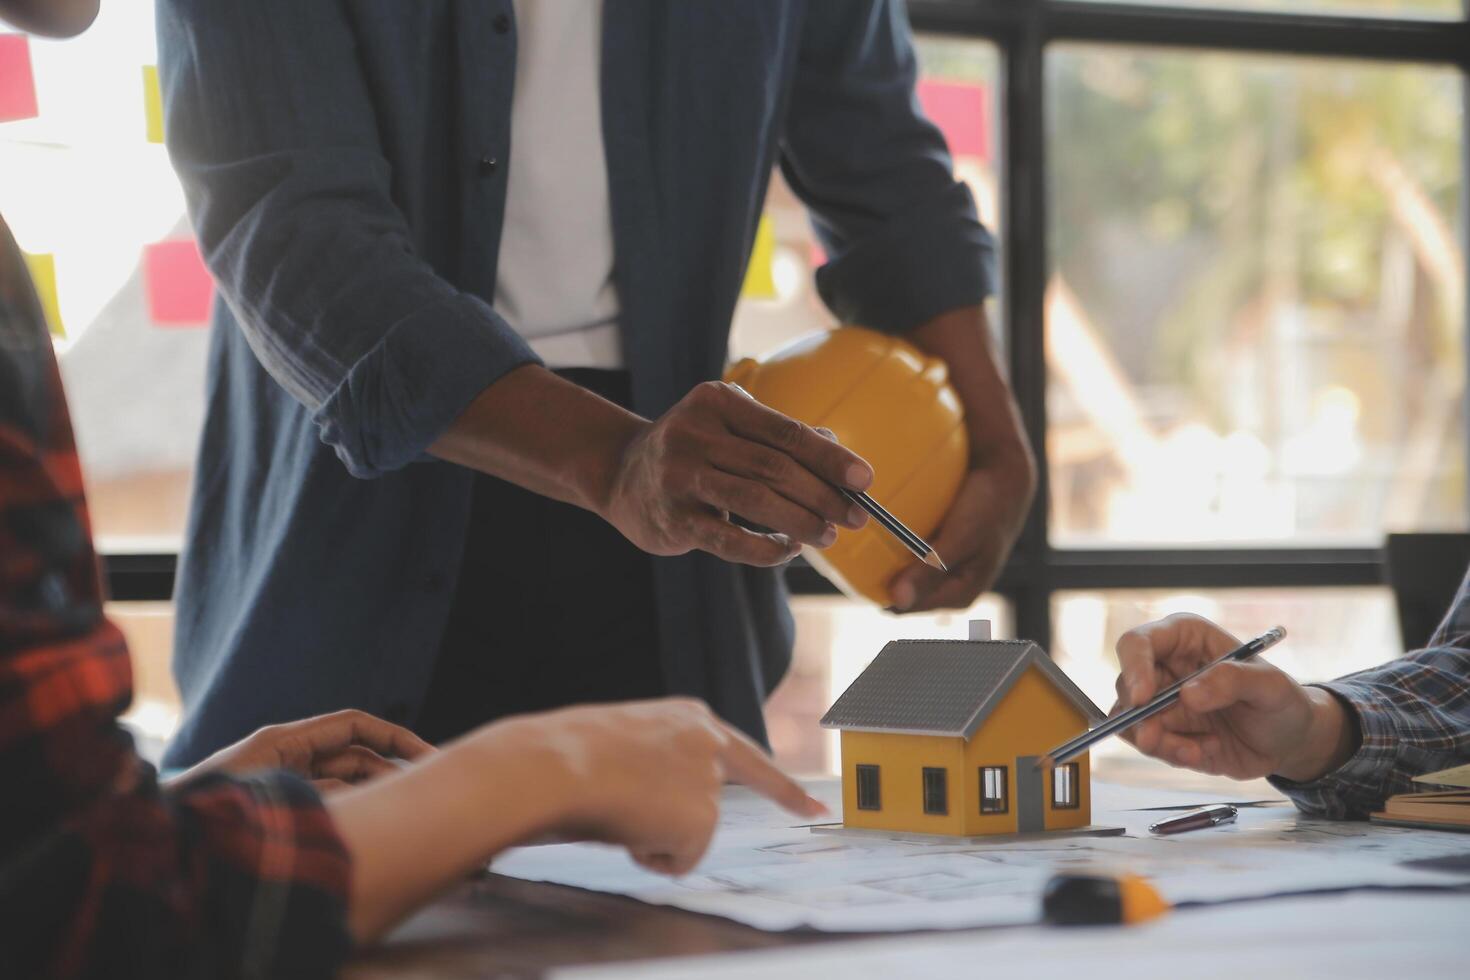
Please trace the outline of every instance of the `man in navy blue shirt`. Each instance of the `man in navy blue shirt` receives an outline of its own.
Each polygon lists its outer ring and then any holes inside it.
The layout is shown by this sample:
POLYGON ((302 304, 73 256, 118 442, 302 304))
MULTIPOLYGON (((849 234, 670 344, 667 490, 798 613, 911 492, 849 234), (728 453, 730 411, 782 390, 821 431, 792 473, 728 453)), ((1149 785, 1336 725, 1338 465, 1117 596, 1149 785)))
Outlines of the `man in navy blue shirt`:
POLYGON ((772 166, 808 205, 830 260, 816 275, 820 293, 837 318, 905 336, 948 363, 970 429, 972 470, 934 542, 953 570, 906 569, 892 589, 900 608, 965 607, 995 578, 1032 497, 1034 464, 988 345, 981 302, 993 289, 993 246, 935 128, 917 110, 913 42, 898 0, 562 3, 551 0, 260 0, 247 4, 159 0, 159 38, 169 147, 221 297, 214 314, 208 408, 177 595, 176 672, 189 712, 168 761, 182 765, 265 723, 355 705, 445 740, 493 717, 568 703, 693 694, 761 740, 761 705, 788 665, 793 631, 776 565, 860 522, 833 486, 865 487, 873 476, 865 461, 719 384, 730 322, 772 166))

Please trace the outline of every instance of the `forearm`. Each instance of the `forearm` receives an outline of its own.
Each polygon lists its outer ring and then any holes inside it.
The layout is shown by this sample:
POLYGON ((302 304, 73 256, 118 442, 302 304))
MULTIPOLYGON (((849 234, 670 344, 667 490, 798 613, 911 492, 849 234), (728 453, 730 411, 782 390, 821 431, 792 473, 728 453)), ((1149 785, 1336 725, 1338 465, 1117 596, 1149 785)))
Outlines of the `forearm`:
POLYGON ((923 351, 944 361, 948 367, 949 380, 963 405, 973 464, 989 463, 1001 458, 1017 461, 1017 479, 1028 503, 1035 487, 1035 461, 1023 428, 1019 412, 991 348, 986 315, 982 305, 951 310, 924 323, 909 334, 909 339, 923 351))
POLYGON ((371 941, 414 909, 504 849, 553 827, 566 810, 562 779, 556 778, 557 767, 535 748, 539 740, 514 738, 518 721, 507 721, 472 735, 401 772, 327 798, 327 806, 353 860, 348 922, 357 942, 371 941))
POLYGON ((619 458, 634 436, 648 424, 644 419, 538 366, 528 365, 512 371, 487 388, 429 449, 438 457, 517 484, 536 493, 603 514, 619 458))

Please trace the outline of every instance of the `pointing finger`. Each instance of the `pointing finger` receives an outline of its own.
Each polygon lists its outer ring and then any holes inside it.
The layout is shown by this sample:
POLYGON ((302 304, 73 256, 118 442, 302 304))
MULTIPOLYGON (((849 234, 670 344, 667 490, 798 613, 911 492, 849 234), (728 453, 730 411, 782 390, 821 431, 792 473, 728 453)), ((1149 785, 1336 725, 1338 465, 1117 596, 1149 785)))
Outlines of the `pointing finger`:
POLYGON ((811 796, 793 779, 776 766, 765 753, 742 733, 720 721, 720 726, 728 740, 722 751, 722 760, 729 778, 753 789, 797 815, 815 817, 827 812, 825 805, 811 796))

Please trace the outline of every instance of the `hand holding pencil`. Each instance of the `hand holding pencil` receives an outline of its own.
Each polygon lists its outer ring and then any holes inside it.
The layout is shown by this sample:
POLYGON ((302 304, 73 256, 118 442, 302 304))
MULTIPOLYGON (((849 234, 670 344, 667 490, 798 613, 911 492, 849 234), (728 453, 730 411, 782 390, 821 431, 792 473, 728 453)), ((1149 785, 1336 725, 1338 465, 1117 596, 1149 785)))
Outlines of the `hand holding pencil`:
MULTIPOLYGON (((1276 775, 1299 781, 1311 781, 1341 766, 1356 750, 1356 730, 1340 701, 1325 689, 1303 686, 1264 658, 1218 664, 1180 688, 1178 703, 1121 734, 1143 753, 1180 767, 1241 779, 1276 775)), ((1130 630, 1116 643, 1121 671, 1117 681, 1118 701, 1113 713, 1150 702, 1159 691, 1241 646, 1237 638, 1203 617, 1179 614, 1130 630)))
MULTIPOLYGON (((843 497, 877 522, 884 531, 889 534, 923 564, 943 572, 949 570, 934 548, 911 530, 866 492, 836 485, 836 488, 843 497)), ((754 402, 759 402, 739 384, 730 384, 732 389, 754 402)), ((815 432, 836 444, 836 437, 830 429, 818 428, 815 432)))

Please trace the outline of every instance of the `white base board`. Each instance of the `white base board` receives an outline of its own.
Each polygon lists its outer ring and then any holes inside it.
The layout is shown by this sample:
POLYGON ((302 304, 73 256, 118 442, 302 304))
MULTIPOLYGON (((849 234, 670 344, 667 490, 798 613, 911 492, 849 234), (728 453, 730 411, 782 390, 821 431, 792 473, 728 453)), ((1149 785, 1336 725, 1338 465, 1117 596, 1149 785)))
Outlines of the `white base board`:
POLYGON ((1079 828, 1051 831, 964 836, 863 828, 852 828, 839 824, 822 824, 810 826, 811 833, 889 840, 897 840, 934 843, 999 844, 1022 842, 1032 842, 1072 837, 1099 837, 1122 836, 1126 828, 1117 826, 1090 825, 1079 828))

